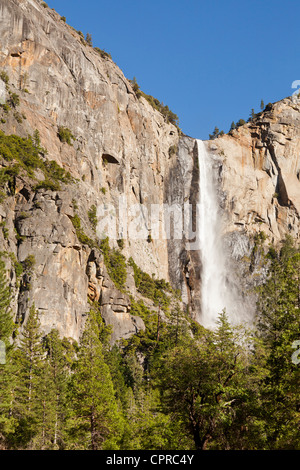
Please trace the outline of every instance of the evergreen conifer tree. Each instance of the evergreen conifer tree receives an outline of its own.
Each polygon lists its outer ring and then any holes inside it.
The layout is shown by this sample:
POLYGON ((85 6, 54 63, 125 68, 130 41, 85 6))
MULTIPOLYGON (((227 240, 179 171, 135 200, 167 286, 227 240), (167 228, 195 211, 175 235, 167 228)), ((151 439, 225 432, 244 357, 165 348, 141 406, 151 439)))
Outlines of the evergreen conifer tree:
POLYGON ((112 381, 108 367, 104 360, 102 345, 99 339, 99 329, 95 316, 95 312, 91 310, 87 319, 85 329, 81 339, 78 357, 74 370, 70 391, 70 398, 72 401, 72 413, 70 430, 76 448, 83 449, 99 450, 107 448, 118 448, 122 433, 124 421, 120 407, 116 400, 112 381))
POLYGON ((5 344, 5 348, 8 348, 15 326, 13 321, 12 314, 10 306, 11 302, 11 297, 10 290, 8 284, 6 272, 5 265, 4 261, 0 258, 0 340, 5 344))

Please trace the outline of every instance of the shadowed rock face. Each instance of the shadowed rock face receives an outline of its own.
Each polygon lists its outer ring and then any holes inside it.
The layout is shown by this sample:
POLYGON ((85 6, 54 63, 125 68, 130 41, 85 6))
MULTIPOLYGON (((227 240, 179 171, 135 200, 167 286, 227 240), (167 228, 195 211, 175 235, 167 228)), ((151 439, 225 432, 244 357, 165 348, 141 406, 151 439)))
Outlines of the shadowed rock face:
MULTIPOLYGON (((146 233, 152 235, 150 223, 151 205, 190 203, 193 210, 191 217, 191 231, 195 230, 195 211, 198 195, 199 172, 196 140, 189 137, 180 137, 176 128, 171 124, 143 98, 137 99, 130 82, 109 57, 104 57, 85 43, 81 36, 63 21, 57 13, 34 0, 0 0, 0 71, 5 71, 9 78, 8 88, 0 78, 0 103, 7 101, 10 92, 19 95, 20 105, 5 114, 2 109, 0 130, 25 137, 39 131, 42 146, 47 149, 46 159, 55 161, 72 175, 75 180, 73 184, 62 184, 60 190, 33 189, 33 182, 26 175, 16 177, 14 192, 6 188, 7 196, 0 204, 0 220, 5 226, 5 232, 0 230, 0 250, 5 252, 14 294, 13 308, 17 319, 25 321, 32 302, 39 311, 43 330, 47 333, 57 327, 62 335, 79 340, 88 306, 88 300, 99 302, 104 319, 113 326, 113 342, 127 337, 144 327, 142 320, 131 315, 129 293, 136 295, 132 270, 128 269, 126 294, 120 292, 109 278, 101 252, 79 240, 71 219, 76 215, 80 216, 82 228, 88 237, 95 238, 95 233, 88 216, 91 206, 116 208, 117 229, 125 218, 118 212, 120 197, 125 198, 128 209, 135 204, 143 204, 142 225, 146 233), (31 254, 35 257, 34 268, 16 279, 13 259, 23 263, 31 254), (61 127, 69 129, 72 135, 70 145, 59 138, 61 127)), ((287 99, 276 104, 256 120, 209 144, 218 171, 220 204, 226 217, 225 232, 229 255, 238 278, 240 274, 240 260, 251 252, 253 233, 264 230, 271 241, 278 242, 287 231, 299 238, 299 186, 300 116, 298 104, 287 99)), ((123 253, 127 259, 131 256, 139 267, 151 275, 168 280, 182 292, 183 308, 189 307, 192 316, 200 309, 201 289, 201 262, 198 251, 192 248, 192 240, 159 238, 128 239, 126 227, 109 244, 117 248, 117 239, 125 236, 123 253)), ((246 287, 251 281, 249 263, 242 267, 246 287)), ((34 184, 44 178, 36 170, 34 184)), ((7 165, 1 157, 0 166, 7 165)))

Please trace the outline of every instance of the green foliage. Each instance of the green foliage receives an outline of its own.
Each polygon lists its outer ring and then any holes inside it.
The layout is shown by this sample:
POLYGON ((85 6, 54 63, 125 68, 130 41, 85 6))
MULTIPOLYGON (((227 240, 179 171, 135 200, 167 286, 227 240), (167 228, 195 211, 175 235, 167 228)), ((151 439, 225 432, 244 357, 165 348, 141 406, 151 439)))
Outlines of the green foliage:
POLYGON ((118 289, 122 290, 124 289, 127 277, 126 260, 125 256, 121 253, 120 249, 110 248, 109 244, 109 240, 110 239, 106 238, 100 241, 100 248, 103 252, 104 256, 104 261, 109 275, 112 280, 118 289))
POLYGON ((60 190, 60 186, 58 182, 55 182, 48 179, 44 179, 46 180, 41 181, 34 186, 34 190, 36 191, 40 189, 43 189, 53 191, 58 191, 60 190))
POLYGON ((108 58, 112 58, 110 53, 106 52, 106 51, 101 49, 97 47, 94 47, 94 50, 99 54, 100 54, 101 57, 105 59, 108 58))
POLYGON ((19 124, 23 122, 23 117, 20 113, 16 112, 14 113, 14 117, 19 124))
POLYGON ((20 103, 20 99, 18 94, 10 92, 9 95, 8 103, 11 107, 16 108, 20 103))
MULTIPOLYGON (((135 335, 127 340, 122 340, 122 346, 127 355, 138 352, 142 354, 147 358, 147 362, 150 360, 158 344, 158 331, 161 336, 162 330, 165 330, 166 324, 159 319, 157 313, 152 311, 146 306, 142 300, 136 301, 131 297, 131 315, 140 317, 144 321, 145 327, 145 331, 141 330, 135 335)), ((133 377, 130 382, 131 387, 135 385, 133 377)))
POLYGON ((122 414, 119 409, 115 396, 109 368, 105 362, 102 345, 99 339, 99 332, 94 312, 90 310, 86 323, 84 332, 82 336, 78 359, 75 364, 74 374, 71 381, 72 406, 71 425, 71 434, 74 441, 75 449, 86 450, 118 449, 124 423, 122 414))
POLYGON ((236 127, 236 125, 234 121, 232 121, 229 132, 233 131, 236 127))
POLYGON ((11 337, 14 330, 14 323, 12 318, 12 314, 10 306, 11 300, 11 294, 8 283, 8 279, 5 265, 4 261, 0 258, 0 341, 3 341, 8 348, 9 344, 9 341, 11 337))
POLYGON ((118 245, 121 250, 124 248, 125 244, 124 239, 118 239, 117 242, 118 245))
POLYGON ((292 343, 299 339, 300 303, 299 291, 300 281, 300 254, 291 237, 286 236, 279 251, 272 250, 270 273, 267 282, 259 288, 258 313, 258 336, 263 345, 265 354, 264 360, 265 374, 260 389, 261 398, 263 402, 263 408, 260 415, 262 419, 266 438, 266 448, 273 449, 282 449, 299 448, 297 444, 299 434, 294 425, 299 418, 299 396, 300 370, 291 360, 293 352, 292 343))
POLYGON ((73 182, 73 179, 70 173, 59 166, 56 161, 51 160, 53 161, 45 161, 43 167, 45 175, 51 180, 56 183, 61 182, 68 184, 73 182))
POLYGON ((136 264, 131 257, 128 262, 131 267, 132 265, 134 272, 134 276, 135 282, 137 289, 141 294, 150 299, 156 304, 154 305, 160 305, 163 310, 167 311, 170 304, 170 294, 174 293, 169 283, 163 280, 158 280, 154 279, 148 274, 142 271, 136 264))
POLYGON ((68 145, 72 145, 72 140, 75 140, 75 138, 69 128, 63 126, 59 126, 58 131, 58 136, 61 142, 63 143, 67 143, 68 145))
POLYGON ((86 36, 85 40, 88 45, 92 47, 93 45, 92 37, 90 33, 87 33, 86 36))
POLYGON ((41 4, 44 8, 48 8, 48 6, 46 2, 42 2, 41 4))
POLYGON ((94 231, 96 231, 97 223, 98 223, 97 214, 97 209, 95 205, 92 205, 88 212, 88 217, 94 231))
POLYGON ((17 279, 21 277, 24 271, 24 269, 22 263, 19 262, 14 254, 15 253, 9 253, 9 255, 13 263, 16 276, 17 279))
POLYGON ((219 128, 217 127, 216 126, 213 132, 213 134, 209 134, 209 139, 212 140, 213 140, 219 137, 220 136, 224 135, 224 131, 219 131, 219 128))
POLYGON ((23 260, 22 266, 23 264, 23 269, 27 272, 32 272, 32 271, 34 267, 36 262, 35 257, 34 255, 28 255, 24 261, 23 260))
POLYGON ((7 228, 6 227, 6 222, 4 221, 3 220, 0 224, 0 226, 2 229, 4 239, 7 240, 8 238, 8 233, 9 233, 7 228))
POLYGON ((0 70, 0 78, 7 86, 9 82, 9 77, 7 73, 6 72, 2 70, 1 72, 0 70))
POLYGON ((238 119, 240 120, 236 123, 236 127, 239 127, 245 124, 247 122, 243 119, 238 119))
POLYGON ((8 103, 2 103, 4 104, 0 104, 0 108, 4 110, 3 111, 7 114, 11 109, 11 108, 8 103))
POLYGON ((40 169, 44 174, 45 180, 38 183, 34 188, 36 190, 40 188, 49 189, 54 191, 60 189, 60 182, 67 184, 73 182, 72 176, 54 161, 49 161, 42 158, 47 152, 40 144, 39 132, 36 130, 33 137, 23 138, 16 135, 6 135, 0 130, 0 155, 5 160, 11 164, 0 169, 0 185, 7 183, 14 184, 15 177, 22 172, 25 172, 30 178, 34 178, 34 174, 35 170, 40 169))
POLYGON ((91 248, 95 247, 96 244, 95 241, 88 237, 81 226, 81 222, 80 218, 77 214, 73 217, 71 217, 71 220, 76 232, 77 237, 81 244, 87 245, 91 248))
POLYGON ((219 316, 219 328, 214 332, 203 335, 196 341, 190 341, 184 346, 178 347, 168 352, 162 359, 160 368, 157 372, 161 389, 163 394, 163 402, 165 407, 173 413, 173 419, 179 419, 185 427, 186 431, 194 441, 194 448, 198 450, 204 450, 214 438, 216 433, 221 433, 226 423, 234 421, 234 403, 243 395, 244 379, 244 365, 240 347, 236 341, 238 337, 229 324, 225 312, 219 316), (171 388, 168 384, 172 384, 171 388))

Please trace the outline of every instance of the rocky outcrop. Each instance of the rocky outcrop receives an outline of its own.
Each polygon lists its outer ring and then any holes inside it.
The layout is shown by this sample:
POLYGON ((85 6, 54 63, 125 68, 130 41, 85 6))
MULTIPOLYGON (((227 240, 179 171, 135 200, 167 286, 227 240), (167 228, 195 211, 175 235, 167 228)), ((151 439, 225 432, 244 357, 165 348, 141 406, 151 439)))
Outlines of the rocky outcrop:
POLYGON ((284 237, 286 233, 290 233, 295 239, 299 239, 300 189, 300 130, 299 126, 300 116, 300 104, 291 97, 269 106, 252 121, 224 136, 213 141, 210 146, 212 153, 218 155, 221 163, 220 170, 220 176, 222 191, 222 204, 227 215, 225 229, 227 233, 234 231, 253 233, 264 230, 270 242, 277 244, 284 237))

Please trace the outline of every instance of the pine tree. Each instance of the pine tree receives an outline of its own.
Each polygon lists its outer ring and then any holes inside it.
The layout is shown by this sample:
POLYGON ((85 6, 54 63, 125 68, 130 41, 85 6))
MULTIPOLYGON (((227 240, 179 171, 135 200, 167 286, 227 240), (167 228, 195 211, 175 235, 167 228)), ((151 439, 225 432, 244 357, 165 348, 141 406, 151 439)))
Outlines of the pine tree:
POLYGON ((300 304, 300 256, 288 237, 284 242, 281 251, 272 260, 269 278, 265 284, 261 287, 258 305, 258 335, 265 347, 265 364, 266 372, 261 389, 262 404, 261 416, 264 421, 264 431, 267 437, 267 446, 272 449, 283 448, 299 449, 299 426, 294 426, 300 419, 300 402, 299 398, 300 370, 292 361, 293 347, 293 342, 299 338, 300 304))
POLYGON ((92 46, 93 44, 92 37, 90 33, 87 33, 86 35, 86 39, 85 39, 88 45, 92 46))
POLYGON ((213 134, 209 134, 209 139, 212 140, 218 137, 218 136, 220 132, 218 127, 216 125, 213 132, 213 134))
POLYGON ((6 272, 5 265, 4 261, 0 258, 0 339, 4 344, 6 349, 8 348, 13 333, 15 328, 15 325, 13 321, 12 314, 10 306, 11 302, 11 297, 10 290, 8 284, 6 272))
POLYGON ((188 434, 193 438, 195 449, 200 450, 206 449, 210 445, 217 447, 220 436, 224 437, 224 423, 230 424, 234 421, 235 409, 244 392, 244 359, 240 345, 243 334, 239 334, 230 326, 225 311, 219 316, 219 326, 216 332, 211 332, 204 330, 199 330, 199 337, 169 351, 162 360, 161 367, 157 372, 166 412, 172 414, 172 421, 177 420, 181 421, 188 434))
POLYGON ((252 108, 250 113, 249 120, 250 121, 256 117, 256 115, 254 109, 252 108))
POLYGON ((5 449, 9 447, 8 436, 15 431, 15 421, 11 413, 12 400, 12 396, 14 386, 15 368, 14 361, 12 360, 13 348, 11 343, 12 335, 15 329, 15 327, 10 306, 11 302, 11 297, 7 279, 5 264, 1 258, 0 261, 0 378, 1 376, 0 385, 0 448, 5 449))
POLYGON ((22 335, 19 347, 15 350, 14 359, 18 371, 16 378, 16 385, 13 392, 14 396, 14 401, 12 409, 12 414, 18 422, 15 438, 15 447, 30 448, 34 437, 38 431, 39 422, 41 418, 41 397, 40 390, 43 365, 44 353, 41 340, 40 323, 37 311, 33 305, 30 309, 27 321, 23 327, 22 335))
POLYGON ((167 450, 171 448, 177 447, 178 443, 174 437, 174 432, 170 416, 161 412, 161 407, 159 391, 151 388, 147 390, 141 388, 134 394, 132 389, 128 389, 126 398, 127 405, 125 410, 126 418, 126 424, 123 442, 123 448, 127 450, 167 450))
POLYGON ((232 121, 229 132, 233 131, 236 127, 236 125, 234 121, 232 121))
POLYGON ((81 339, 80 348, 78 356, 78 360, 75 367, 70 390, 70 400, 72 400, 72 412, 70 432, 74 442, 81 449, 101 450, 107 448, 118 448, 124 423, 122 414, 119 406, 116 400, 111 377, 108 367, 104 360, 102 345, 99 339, 99 328, 95 317, 95 313, 91 310, 87 319, 85 330, 81 339))
POLYGON ((48 367, 45 371, 45 378, 44 382, 45 386, 49 385, 51 389, 51 393, 45 391, 45 395, 49 394, 48 403, 44 403, 44 411, 48 407, 48 412, 47 420, 44 420, 44 426, 47 430, 48 438, 48 448, 60 449, 65 447, 67 438, 65 426, 65 419, 68 412, 67 389, 70 377, 72 360, 74 360, 75 350, 72 354, 72 345, 66 339, 61 340, 57 330, 53 330, 45 337, 45 349, 47 353, 47 359, 48 367), (67 352, 71 351, 71 358, 70 363, 67 352))

